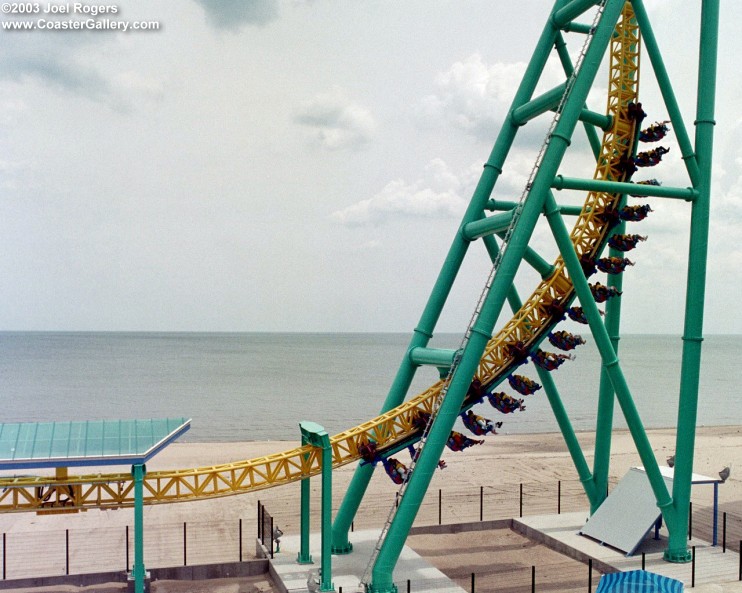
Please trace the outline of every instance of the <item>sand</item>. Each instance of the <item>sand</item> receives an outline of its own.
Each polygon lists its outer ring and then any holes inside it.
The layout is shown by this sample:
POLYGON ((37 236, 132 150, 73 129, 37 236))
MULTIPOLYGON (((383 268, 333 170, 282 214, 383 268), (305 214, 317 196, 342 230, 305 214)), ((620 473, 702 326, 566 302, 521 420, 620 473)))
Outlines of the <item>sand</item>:
MULTIPOLYGON (((480 511, 480 492, 484 499, 484 519, 518 515, 518 490, 523 483, 526 514, 556 513, 556 492, 560 487, 562 511, 588 509, 575 470, 561 434, 511 435, 489 436, 485 443, 461 453, 445 452, 448 468, 436 472, 416 524, 434 524, 438 522, 438 493, 440 489, 442 523, 478 520, 480 511)), ((182 546, 177 543, 182 536, 183 522, 188 522, 189 538, 203 532, 205 541, 217 540, 233 547, 237 522, 242 518, 244 527, 245 557, 252 556, 258 500, 263 502, 285 533, 297 533, 299 528, 299 485, 294 484, 248 494, 206 501, 150 506, 145 508, 145 525, 153 540, 151 549, 146 550, 148 564, 165 566, 182 564, 182 546), (163 541, 173 550, 170 557, 156 557, 163 541)), ((731 476, 719 489, 720 509, 742 517, 742 481, 736 472, 742 467, 742 426, 702 427, 698 429, 694 467, 696 473, 714 476, 725 466, 732 466, 731 476)), ((0 529, 12 537, 69 530, 92 538, 97 531, 103 534, 120 533, 132 520, 132 510, 93 511, 72 515, 39 516, 26 513, 0 515, 0 529)), ((207 443, 174 443, 147 464, 150 470, 198 467, 260 456, 291 448, 298 443, 283 442, 207 443)), ((380 471, 376 471, 356 522, 356 527, 379 527, 386 516, 397 487, 380 471)), ((629 432, 619 431, 613 435, 611 481, 614 485, 631 467, 641 464, 629 432)), ((675 447, 674 430, 662 429, 647 432, 658 462, 663 466, 675 447)), ((355 469, 352 464, 333 473, 334 506, 335 510, 355 469)), ((188 554, 188 564, 214 562, 206 546, 190 546, 188 554)), ((711 487, 696 487, 693 493, 694 511, 711 505, 711 487)), ((540 552, 527 543, 516 539, 499 547, 511 547, 528 556, 528 563, 540 552)), ((594 434, 581 432, 578 436, 591 466, 594 434)), ((313 521, 319 522, 319 481, 312 480, 313 521)), ((86 555, 82 552, 74 560, 74 570, 92 572, 91 566, 85 566, 86 555)), ((420 553, 430 553, 431 540, 417 536, 420 553)), ((397 456, 406 463, 409 455, 404 452, 397 456)), ((468 572, 457 560, 458 571, 468 572)), ((232 584, 225 584, 226 590, 236 590, 232 584)), ((431 555, 439 557, 444 550, 438 550, 431 555)))

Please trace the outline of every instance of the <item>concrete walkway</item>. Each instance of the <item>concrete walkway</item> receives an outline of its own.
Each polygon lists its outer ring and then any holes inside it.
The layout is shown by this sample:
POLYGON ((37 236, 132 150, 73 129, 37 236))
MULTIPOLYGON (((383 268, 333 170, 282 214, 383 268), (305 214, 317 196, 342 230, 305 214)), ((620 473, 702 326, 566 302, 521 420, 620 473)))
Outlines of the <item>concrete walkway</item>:
MULTIPOLYGON (((280 553, 274 553, 274 559, 270 560, 271 574, 278 588, 285 593, 307 591, 307 578, 310 571, 318 575, 321 559, 319 533, 310 535, 310 552, 314 565, 299 565, 296 561, 300 547, 299 535, 281 537, 280 553)), ((351 536, 354 551, 349 555, 332 556, 332 581, 337 592, 342 588, 343 593, 352 593, 363 590, 359 585, 379 535, 379 530, 355 531, 351 536)), ((394 570, 394 581, 400 592, 406 591, 408 578, 414 585, 414 590, 434 591, 438 593, 467 593, 410 548, 405 546, 394 570)))

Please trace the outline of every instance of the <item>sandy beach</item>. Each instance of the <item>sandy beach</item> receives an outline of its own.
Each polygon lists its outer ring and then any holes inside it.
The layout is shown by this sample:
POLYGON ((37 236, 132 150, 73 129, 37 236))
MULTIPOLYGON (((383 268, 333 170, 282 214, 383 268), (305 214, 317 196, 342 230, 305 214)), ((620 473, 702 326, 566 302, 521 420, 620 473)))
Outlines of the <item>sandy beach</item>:
MULTIPOLYGON (((562 512, 588 509, 574 466, 560 434, 503 435, 488 436, 484 444, 460 453, 445 452, 446 469, 436 472, 416 524, 429 525, 439 522, 450 523, 477 520, 481 512, 487 520, 518 515, 518 494, 521 483, 525 493, 524 514, 555 513, 558 487, 562 512), (485 501, 480 510, 480 496, 485 501)), ((146 554, 148 563, 165 566, 183 564, 182 546, 177 543, 187 522, 189 537, 203 537, 203 542, 218 541, 227 546, 235 536, 235 525, 242 518, 246 557, 254 554, 253 543, 256 530, 257 501, 261 501, 285 533, 297 533, 299 528, 299 484, 205 501, 149 506, 144 509, 147 533, 146 554)), ((742 481, 736 472, 742 465, 742 426, 700 427, 697 433, 694 472, 715 477, 724 466, 732 467, 730 478, 719 487, 719 509, 742 517, 742 481)), ((30 540, 66 530, 92 539, 96 533, 109 540, 111 533, 123 533, 124 526, 132 523, 132 509, 93 511, 70 515, 7 514, 0 517, 0 529, 16 541, 28 536, 30 540)), ((291 448, 296 442, 174 443, 148 463, 148 470, 179 469, 204 466, 257 457, 291 448)), ((376 471, 354 527, 381 527, 397 488, 382 471, 376 471)), ((611 484, 615 484, 630 468, 641 464, 629 432, 617 431, 614 435, 612 451, 611 484)), ((663 466, 675 447, 674 429, 649 430, 649 438, 658 462, 663 466)), ((354 470, 354 464, 333 472, 333 505, 336 510, 354 470)), ((712 507, 712 487, 700 486, 693 490, 694 515, 712 507)), ((205 545, 189 546, 188 564, 218 562, 205 545)), ((312 481, 312 520, 317 529, 319 520, 319 479, 312 481)), ((591 465, 594 434, 580 432, 579 439, 591 465)), ((74 564, 85 572, 93 571, 86 561, 86 553, 82 550, 74 559, 74 564)), ((26 553, 32 555, 33 542, 28 549, 15 552, 8 546, 11 558, 26 553)), ((523 553, 528 559, 538 551, 527 547, 523 553)), ((400 461, 409 462, 408 453, 398 454, 400 461)), ((420 547, 429 547, 429 541, 420 547)))

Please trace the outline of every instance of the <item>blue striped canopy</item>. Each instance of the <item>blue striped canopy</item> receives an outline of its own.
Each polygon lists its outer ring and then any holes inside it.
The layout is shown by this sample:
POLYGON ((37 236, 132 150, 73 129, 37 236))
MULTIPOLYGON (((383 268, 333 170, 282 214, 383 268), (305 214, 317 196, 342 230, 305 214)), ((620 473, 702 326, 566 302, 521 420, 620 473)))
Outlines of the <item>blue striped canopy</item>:
POLYGON ((622 572, 607 574, 603 575, 596 590, 596 593, 682 593, 684 586, 681 581, 642 570, 633 570, 635 571, 622 572))

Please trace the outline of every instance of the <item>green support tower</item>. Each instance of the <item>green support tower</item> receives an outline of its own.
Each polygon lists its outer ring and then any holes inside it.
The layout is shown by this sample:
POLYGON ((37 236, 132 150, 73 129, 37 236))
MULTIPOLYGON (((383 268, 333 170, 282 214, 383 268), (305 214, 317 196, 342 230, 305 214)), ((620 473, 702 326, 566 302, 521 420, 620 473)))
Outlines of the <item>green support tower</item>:
MULTIPOLYGON (((393 571, 458 415, 490 393, 537 349, 577 299, 602 361, 593 467, 589 467, 555 383, 547 370, 539 369, 540 378, 593 511, 606 498, 615 401, 625 418, 669 533, 667 561, 688 562, 687 529, 694 448, 703 318, 713 140, 719 0, 702 0, 695 141, 688 134, 643 0, 556 0, 463 218, 382 409, 382 414, 403 403, 418 368, 424 364, 449 369, 440 383, 426 428, 419 432, 418 452, 382 532, 363 579, 368 592, 394 593, 393 571), (607 259, 603 256, 613 236, 623 236, 628 194, 686 201, 691 209, 690 239, 675 469, 672 493, 665 485, 616 352, 620 333, 620 299, 611 299, 602 318, 589 278, 597 267, 613 265, 608 287, 621 292, 622 252, 611 244, 607 259), (688 174, 688 187, 660 187, 629 182, 645 155, 637 151, 643 113, 638 97, 640 52, 647 54, 688 174), (480 239, 493 266, 458 350, 439 350, 428 346, 469 247, 480 239), (519 132, 532 120, 551 117, 551 123, 519 202, 501 202, 491 196, 519 132), (593 178, 570 178, 560 171, 578 125, 582 123, 597 164, 593 178), (608 106, 604 115, 587 109, 587 99, 606 55, 609 63, 608 106), (552 266, 529 244, 539 222, 544 220, 560 255, 552 266), (534 97, 547 61, 555 51, 565 73, 565 83, 534 97), (513 285, 522 260, 534 268, 543 279, 530 298, 522 300, 513 285), (582 208, 557 203, 554 191, 577 190, 589 192, 582 208), (498 333, 493 332, 507 299, 514 316, 498 333), (566 48, 566 33, 582 47, 574 64, 566 48), (576 215, 577 221, 570 232, 563 218, 576 215)), ((348 533, 374 470, 373 463, 359 464, 332 526, 332 549, 337 555, 353 551, 348 533)))

